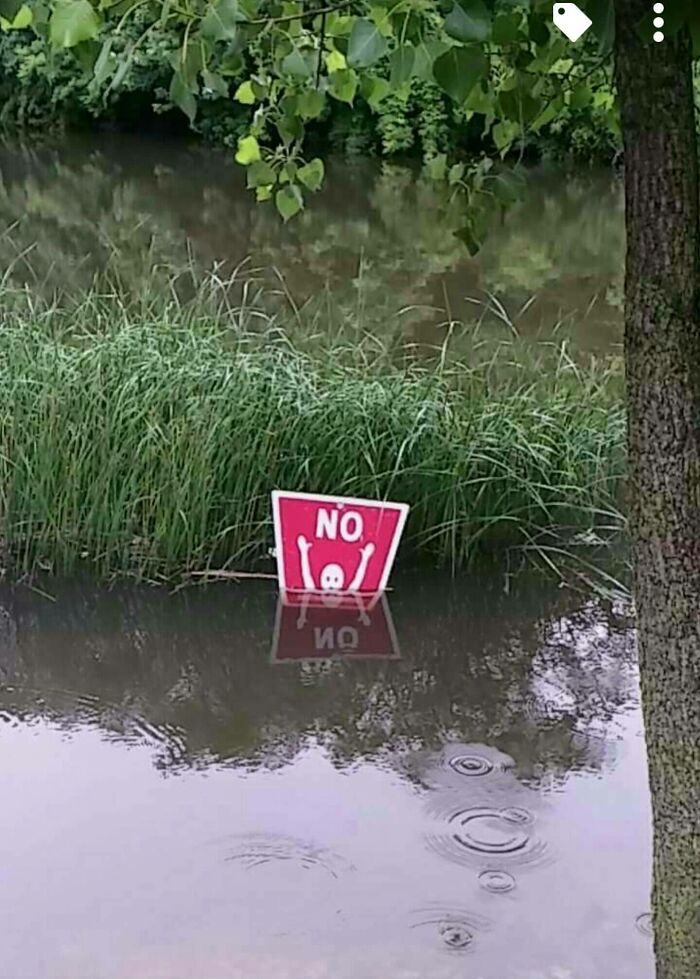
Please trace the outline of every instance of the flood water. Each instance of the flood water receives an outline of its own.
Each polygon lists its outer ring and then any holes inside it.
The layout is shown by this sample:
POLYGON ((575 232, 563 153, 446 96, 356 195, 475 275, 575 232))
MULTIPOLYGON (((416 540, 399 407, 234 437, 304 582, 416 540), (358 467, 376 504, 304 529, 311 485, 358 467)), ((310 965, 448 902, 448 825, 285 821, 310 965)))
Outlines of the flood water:
MULTIPOLYGON (((163 140, 111 135, 66 139, 58 145, 0 145, 0 265, 36 291, 78 293, 105 266, 126 286, 138 290, 153 268, 213 270, 224 276, 241 267, 240 281, 248 280, 245 303, 282 313, 287 328, 317 332, 368 330, 388 340, 440 347, 448 336, 453 347, 477 328, 491 335, 569 339, 585 353, 608 353, 620 343, 624 236, 621 182, 609 171, 567 171, 544 165, 531 173, 524 201, 493 222, 480 255, 471 259, 453 232, 465 224, 464 206, 406 167, 363 161, 329 164, 326 185, 298 217, 284 226, 271 205, 256 204, 230 154, 163 140)), ((177 293, 187 298, 190 277, 182 273, 177 293)))
MULTIPOLYGON (((72 582, 4 588, 0 603, 0 979, 560 979, 653 979, 654 968, 650 930, 651 815, 632 628, 624 605, 534 582, 509 591, 501 581, 450 581, 402 576, 386 602, 368 609, 285 608, 267 583, 223 584, 181 591, 72 582)), ((575 350, 606 355, 619 344, 624 229, 620 186, 611 174, 540 168, 531 174, 526 198, 492 227, 481 254, 471 260, 453 234, 465 217, 443 192, 407 168, 363 162, 330 165, 327 185, 300 217, 283 227, 273 210, 255 204, 226 154, 154 139, 106 136, 0 149, 0 262, 9 280, 46 295, 76 296, 104 271, 134 292, 161 273, 183 299, 194 289, 190 272, 238 273, 238 302, 309 334, 363 330, 428 347, 484 335, 571 339, 575 350)))
POLYGON ((0 975, 5 979, 488 979, 652 979, 654 970, 648 920, 651 853, 650 810, 633 638, 625 606, 536 583, 506 594, 502 582, 449 582, 398 576, 387 607, 371 609, 371 624, 352 610, 337 612, 336 631, 310 633, 323 610, 276 609, 276 594, 266 583, 224 584, 178 592, 123 586, 109 590, 79 583, 42 584, 43 594, 21 586, 2 594, 0 662, 0 923, 0 975))

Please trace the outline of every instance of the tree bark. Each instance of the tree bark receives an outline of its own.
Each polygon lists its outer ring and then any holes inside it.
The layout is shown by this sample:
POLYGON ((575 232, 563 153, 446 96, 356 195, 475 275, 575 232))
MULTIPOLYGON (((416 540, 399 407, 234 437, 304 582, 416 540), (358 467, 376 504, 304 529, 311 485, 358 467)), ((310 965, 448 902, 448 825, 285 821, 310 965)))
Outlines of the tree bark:
POLYGON ((624 141, 627 238, 625 332, 631 520, 638 644, 654 819, 654 866, 653 907, 658 979, 698 979, 700 975, 700 316, 700 232, 698 212, 698 158, 692 76, 692 49, 688 30, 659 43, 642 39, 636 27, 645 21, 648 33, 652 14, 652 0, 616 0, 616 71, 624 141))

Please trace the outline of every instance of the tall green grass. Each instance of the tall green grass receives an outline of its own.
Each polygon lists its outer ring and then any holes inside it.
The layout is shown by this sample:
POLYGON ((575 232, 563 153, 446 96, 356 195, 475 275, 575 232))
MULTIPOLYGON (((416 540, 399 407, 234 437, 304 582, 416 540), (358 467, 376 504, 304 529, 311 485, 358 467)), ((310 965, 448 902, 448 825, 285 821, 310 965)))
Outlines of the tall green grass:
POLYGON ((0 294, 0 520, 7 558, 17 572, 44 566, 64 572, 86 565, 101 574, 123 572, 153 578, 209 568, 263 569, 272 543, 269 492, 276 488, 406 500, 412 506, 402 554, 460 567, 507 548, 540 543, 556 546, 592 529, 619 525, 616 502, 623 471, 624 424, 618 368, 597 364, 580 367, 561 349, 503 345, 474 349, 467 360, 455 361, 445 352, 428 364, 400 362, 373 337, 296 346, 277 324, 266 322, 252 330, 250 319, 222 304, 180 303, 173 294, 152 302, 125 303, 117 293, 93 292, 67 306, 37 306, 28 295, 0 294))

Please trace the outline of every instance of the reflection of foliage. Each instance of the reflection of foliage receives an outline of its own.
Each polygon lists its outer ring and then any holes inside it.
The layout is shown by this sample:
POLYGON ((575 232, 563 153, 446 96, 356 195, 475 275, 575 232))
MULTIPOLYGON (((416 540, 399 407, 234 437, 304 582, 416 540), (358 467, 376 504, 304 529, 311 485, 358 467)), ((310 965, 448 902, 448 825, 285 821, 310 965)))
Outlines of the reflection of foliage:
MULTIPOLYGON (((115 180, 105 159, 85 157, 64 163, 54 159, 47 171, 43 151, 27 152, 22 157, 24 165, 17 175, 12 158, 0 169, 0 219, 4 233, 0 242, 3 269, 12 268, 13 279, 40 288, 57 288, 69 294, 83 289, 99 269, 110 264, 134 290, 151 275, 154 263, 179 261, 184 254, 185 236, 169 223, 167 214, 155 214, 148 202, 148 186, 115 180)), ((155 170, 150 176, 151 183, 158 184, 158 175, 155 170)))
MULTIPOLYGON (((105 266, 136 291, 155 265, 184 266, 193 255, 200 268, 223 262, 230 270, 249 256, 252 266, 279 269, 297 306, 307 305, 308 321, 379 331, 385 334, 398 322, 412 339, 440 342, 443 334, 434 327, 449 316, 472 324, 483 316, 467 299, 489 292, 498 294, 508 310, 515 311, 536 292, 539 298, 515 326, 526 332, 550 328, 562 315, 594 307, 579 334, 585 346, 604 347, 619 318, 619 310, 606 303, 605 294, 616 289, 622 267, 622 219, 618 188, 605 177, 575 178, 547 171, 533 175, 526 200, 511 210, 503 223, 492 227, 480 257, 471 261, 452 232, 464 224, 465 212, 441 187, 388 164, 380 173, 366 167, 337 168, 320 200, 283 229, 274 213, 249 201, 225 159, 123 140, 104 144, 104 153, 75 145, 59 151, 4 151, 0 156, 0 228, 8 229, 0 239, 0 260, 5 269, 14 262, 14 275, 36 287, 76 291, 105 266), (29 248, 27 262, 16 257, 29 248)), ((492 321, 488 328, 504 331, 492 321)))
POLYGON ((593 602, 577 608, 572 596, 529 589, 506 597, 496 587, 469 592, 437 580, 431 585, 399 585, 391 601, 403 655, 401 661, 270 665, 269 648, 275 597, 268 589, 193 591, 174 596, 131 589, 100 590, 70 586, 59 587, 55 605, 20 593, 11 598, 18 636, 11 664, 3 652, 4 680, 13 687, 0 693, 0 704, 21 713, 49 713, 65 723, 96 723, 113 736, 151 741, 164 767, 233 762, 276 767, 289 761, 309 737, 323 741, 341 765, 366 757, 384 757, 399 764, 406 749, 437 748, 447 740, 489 743, 514 756, 520 777, 559 774, 584 766, 599 766, 606 755, 599 747, 606 721, 630 698, 633 681, 631 638, 624 618, 593 602), (552 629, 557 633, 557 656, 550 655, 552 629), (548 683, 543 689, 540 678, 546 668, 548 683), (614 643, 615 656, 601 652, 614 643))

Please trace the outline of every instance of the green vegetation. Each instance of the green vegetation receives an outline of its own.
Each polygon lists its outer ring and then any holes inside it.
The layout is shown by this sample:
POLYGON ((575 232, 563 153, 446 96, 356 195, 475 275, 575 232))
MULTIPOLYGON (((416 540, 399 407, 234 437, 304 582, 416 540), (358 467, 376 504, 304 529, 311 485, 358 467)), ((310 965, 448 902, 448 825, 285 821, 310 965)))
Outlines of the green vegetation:
MULTIPOLYGON (((187 126, 187 121, 168 96, 172 58, 179 44, 175 27, 151 28, 146 42, 135 47, 140 33, 150 26, 146 7, 123 24, 118 37, 105 28, 113 50, 133 46, 134 50, 124 77, 106 93, 99 89, 70 50, 56 52, 48 58, 45 45, 29 30, 0 32, 0 124, 7 130, 84 129, 106 124, 138 129, 157 125, 173 128, 187 126)), ((373 107, 357 98, 352 106, 336 99, 328 99, 317 119, 308 121, 310 143, 324 155, 334 153, 346 156, 415 156, 428 160, 441 153, 476 153, 495 150, 493 139, 473 120, 470 112, 454 104, 433 79, 413 77, 401 91, 388 94, 373 107)), ((560 158, 573 157, 588 161, 609 161, 619 148, 619 137, 610 110, 614 100, 608 76, 599 70, 589 82, 591 97, 580 105, 566 106, 557 119, 543 126, 541 132, 528 136, 527 147, 531 155, 560 158)), ((217 145, 234 147, 249 123, 249 108, 231 97, 225 100, 204 98, 191 128, 202 138, 217 145)), ((233 96, 240 81, 259 70, 260 65, 247 58, 227 83, 228 96, 233 96)))
POLYGON ((177 5, 167 0, 47 0, 0 0, 0 103, 5 121, 28 127, 102 120, 145 128, 144 121, 167 114, 179 125, 235 149, 235 160, 246 169, 248 187, 258 201, 272 201, 285 222, 297 215, 324 181, 324 160, 331 151, 420 155, 432 177, 468 199, 471 213, 458 236, 473 254, 482 243, 485 211, 510 205, 518 197, 518 184, 492 162, 511 153, 521 161, 532 148, 611 158, 618 145, 619 126, 608 60, 612 39, 611 21, 582 44, 574 61, 567 40, 552 26, 550 0, 389 0, 345 2, 310 7, 299 0, 193 0, 177 5))
POLYGON ((0 339, 2 524, 8 557, 18 571, 46 565, 64 571, 83 565, 100 573, 129 572, 150 577, 213 567, 261 569, 270 544, 269 491, 276 487, 408 500, 412 507, 405 552, 462 567, 479 555, 525 544, 556 545, 613 519, 622 466, 624 421, 615 367, 578 368, 561 349, 545 348, 534 358, 507 346, 475 347, 468 363, 452 360, 446 348, 436 369, 396 365, 396 355, 369 336, 351 347, 330 338, 312 354, 293 344, 274 321, 251 333, 251 319, 228 308, 222 293, 212 287, 187 306, 157 294, 126 305, 117 294, 89 293, 71 307, 41 307, 25 293, 2 295, 5 316, 0 339))

